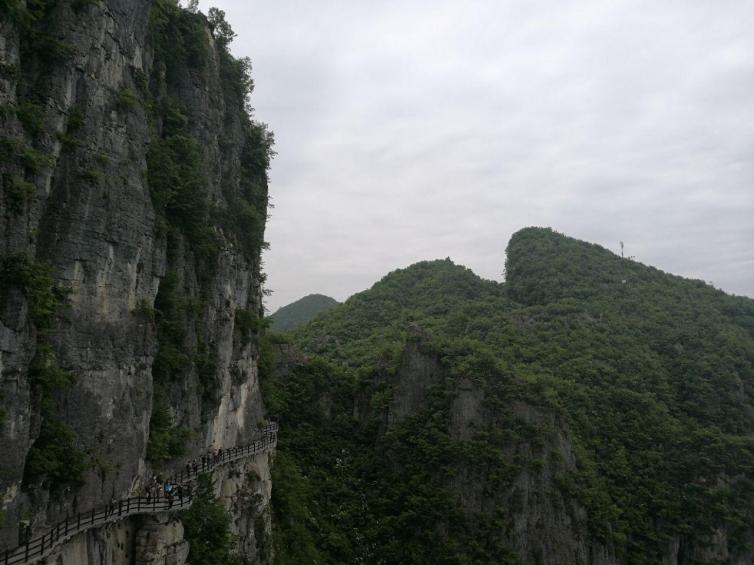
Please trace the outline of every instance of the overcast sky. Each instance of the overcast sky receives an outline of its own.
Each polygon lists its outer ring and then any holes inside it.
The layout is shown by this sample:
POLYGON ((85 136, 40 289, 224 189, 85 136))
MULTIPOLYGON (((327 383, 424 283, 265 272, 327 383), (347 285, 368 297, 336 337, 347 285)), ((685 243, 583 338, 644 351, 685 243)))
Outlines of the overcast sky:
POLYGON ((277 156, 272 166, 270 190, 273 204, 266 237, 272 248, 265 255, 270 311, 315 291, 341 300, 368 287, 389 271, 420 260, 449 257, 484 277, 500 280, 509 235, 526 225, 546 226, 618 251, 620 239, 637 260, 680 275, 703 279, 731 293, 754 295, 754 1, 611 1, 401 0, 370 1, 214 0, 211 4, 223 9, 238 35, 232 47, 235 55, 251 57, 256 88, 252 100, 257 119, 268 123, 275 132, 277 156))

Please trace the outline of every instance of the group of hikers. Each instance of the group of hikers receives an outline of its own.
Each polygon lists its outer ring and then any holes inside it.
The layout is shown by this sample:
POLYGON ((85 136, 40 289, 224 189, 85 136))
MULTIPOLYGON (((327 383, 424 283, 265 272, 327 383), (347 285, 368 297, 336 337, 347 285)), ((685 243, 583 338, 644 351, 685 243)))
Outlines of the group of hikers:
POLYGON ((179 477, 178 481, 170 479, 164 481, 160 475, 154 475, 149 483, 144 490, 148 503, 154 498, 167 500, 171 508, 175 498, 182 502, 185 494, 190 494, 191 490, 191 486, 190 482, 181 483, 181 479, 187 481, 193 475, 197 475, 200 471, 204 471, 222 461, 223 451, 222 447, 215 450, 211 451, 189 461, 185 465, 186 477, 179 477))
MULTIPOLYGON (((183 496, 191 496, 191 484, 188 483, 184 485, 170 481, 163 482, 161 476, 155 474, 152 478, 149 484, 144 487, 143 493, 148 505, 154 501, 163 499, 168 501, 168 508, 172 507, 175 498, 179 499, 182 506, 183 502, 183 496)), ((125 504, 124 500, 116 500, 114 497, 109 504, 105 507, 105 519, 117 513, 120 514, 124 509, 125 504)))
POLYGON ((169 480, 163 481, 161 475, 154 475, 150 483, 145 488, 145 494, 148 504, 154 499, 163 499, 168 501, 168 506, 172 507, 174 499, 178 499, 182 505, 184 496, 190 496, 191 492, 191 483, 183 484, 169 480))
MULTIPOLYGON (((198 474, 200 470, 204 471, 209 467, 217 464, 222 461, 223 452, 223 448, 219 448, 217 449, 206 453, 201 456, 187 462, 185 466, 186 475, 189 476, 198 474)), ((235 451, 235 447, 230 451, 235 451)))
MULTIPOLYGON (((213 450, 191 460, 185 464, 185 477, 181 472, 176 479, 170 478, 164 481, 161 475, 153 475, 150 481, 142 488, 139 496, 146 499, 148 504, 163 500, 168 501, 168 508, 172 508, 174 501, 178 500, 181 508, 186 497, 190 499, 193 493, 191 481, 193 477, 223 462, 223 457, 230 461, 249 453, 248 447, 234 447, 224 450, 220 448, 213 450)), ((120 516, 123 512, 130 513, 136 503, 143 505, 138 499, 117 500, 113 498, 104 508, 105 520, 116 514, 120 516)), ((31 541, 32 527, 29 521, 21 521, 19 527, 19 545, 27 544, 31 541)), ((273 433, 278 429, 269 424, 264 430, 264 438, 268 436, 270 429, 273 433)), ((95 511, 91 510, 91 524, 94 524, 95 511)), ((83 514, 79 512, 76 522, 80 524, 83 514)), ((258 445, 254 443, 252 454, 257 453, 258 445)), ((68 531, 68 518, 65 522, 66 536, 68 531)), ((62 522, 57 525, 59 531, 62 522)), ((268 443, 261 443, 264 448, 268 443)), ((160 509, 165 508, 160 504, 160 509)))

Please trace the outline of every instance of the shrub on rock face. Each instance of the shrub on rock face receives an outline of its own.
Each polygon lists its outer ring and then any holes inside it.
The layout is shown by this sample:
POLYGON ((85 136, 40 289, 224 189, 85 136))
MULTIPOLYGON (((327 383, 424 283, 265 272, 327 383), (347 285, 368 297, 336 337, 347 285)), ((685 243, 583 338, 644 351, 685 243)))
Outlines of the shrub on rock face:
POLYGON ((241 560, 231 552, 235 546, 235 540, 231 531, 230 516, 225 509, 221 501, 217 499, 214 493, 214 484, 210 474, 201 474, 198 479, 191 508, 181 516, 185 531, 185 538, 190 544, 189 560, 192 565, 241 565, 241 560))

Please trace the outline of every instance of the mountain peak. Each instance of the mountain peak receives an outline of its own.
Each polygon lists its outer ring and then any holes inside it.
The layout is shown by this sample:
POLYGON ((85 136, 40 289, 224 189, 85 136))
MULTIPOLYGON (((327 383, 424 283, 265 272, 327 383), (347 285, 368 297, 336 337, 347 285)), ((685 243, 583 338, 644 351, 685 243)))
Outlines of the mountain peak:
POLYGON ((309 321, 320 314, 340 304, 337 300, 328 296, 316 293, 307 295, 300 299, 279 309, 271 316, 272 322, 272 329, 276 331, 287 331, 292 329, 309 321))
POLYGON ((542 304, 567 299, 581 300, 602 297, 617 296, 628 289, 635 291, 652 292, 662 286, 667 289, 684 289, 710 293, 718 293, 702 281, 684 279, 620 256, 599 245, 579 240, 560 233, 550 228, 530 227, 518 231, 512 236, 507 249, 506 272, 506 285, 509 296, 519 302, 526 304, 542 304))

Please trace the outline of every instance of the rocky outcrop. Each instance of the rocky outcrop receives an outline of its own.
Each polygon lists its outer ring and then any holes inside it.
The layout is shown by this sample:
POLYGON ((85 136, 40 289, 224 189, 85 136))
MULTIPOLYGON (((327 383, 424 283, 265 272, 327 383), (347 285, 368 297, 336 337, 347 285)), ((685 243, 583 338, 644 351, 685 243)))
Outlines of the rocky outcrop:
POLYGON ((117 565, 121 563, 131 563, 133 556, 134 541, 142 524, 135 521, 127 521, 91 530, 73 537, 69 542, 61 546, 51 555, 41 562, 45 565, 117 565))
POLYGON ((579 563, 598 565, 613 565, 619 562, 607 549, 589 539, 583 527, 587 512, 561 491, 560 482, 576 469, 576 459, 568 428, 560 418, 539 407, 512 398, 508 407, 493 406, 487 401, 483 384, 472 372, 467 378, 453 379, 444 368, 438 355, 423 348, 420 342, 412 341, 406 345, 393 385, 393 395, 388 411, 388 425, 393 426, 410 416, 418 414, 425 405, 430 387, 449 387, 448 428, 449 437, 460 442, 473 442, 478 436, 493 437, 510 429, 513 422, 516 428, 532 430, 536 433, 499 435, 497 446, 501 454, 495 474, 507 468, 510 475, 503 481, 488 474, 489 467, 476 461, 463 460, 458 463, 453 476, 447 480, 447 486, 470 523, 493 516, 501 509, 505 509, 506 521, 495 534, 501 544, 513 548, 521 562, 546 564, 579 563))
MULTIPOLYGON (((1 496, 0 545, 16 545, 21 522, 33 530, 111 499, 135 493, 150 473, 180 465, 183 459, 207 450, 248 443, 265 417, 258 381, 255 322, 261 315, 260 237, 250 243, 240 228, 239 208, 256 219, 258 235, 266 217, 266 160, 269 159, 269 141, 262 127, 251 123, 244 109, 248 68, 234 59, 215 41, 205 17, 178 10, 173 4, 152 0, 106 0, 101 2, 49 2, 30 24, 23 8, 0 15, 0 257, 4 287, 0 291, 1 496), (67 437, 84 470, 79 478, 58 477, 49 472, 29 476, 30 453, 40 446, 51 422, 67 437), (159 407, 165 438, 181 437, 184 447, 146 458, 151 435, 153 442, 159 407), (173 360, 176 364, 160 373, 154 368, 158 353, 180 345, 173 360), (195 174, 193 192, 187 192, 186 177, 168 167, 185 165, 180 159, 190 159, 195 174), (41 366, 73 381, 53 386, 39 376, 41 366), (202 238, 197 238, 189 221, 204 214, 202 238), (56 306, 40 304, 40 297, 55 297, 56 306), (160 47, 169 33, 172 51, 160 47), (184 214, 181 207, 190 203, 197 207, 184 214)), ((151 527, 128 535, 159 555, 173 550, 164 530, 178 541, 180 526, 151 527)), ((258 505, 245 517, 246 506, 238 509, 239 519, 253 522, 266 511, 258 505)), ((266 456, 253 467, 258 477, 269 477, 266 456)), ((242 537, 245 554, 261 551, 242 537)), ((119 563, 114 557, 86 563, 119 563)), ((123 524, 125 532, 144 525, 123 524)))
POLYGON ((218 499, 222 500, 232 518, 233 535, 239 538, 239 555, 249 563, 269 564, 273 562, 272 524, 270 504, 272 489, 271 470, 273 454, 263 453, 250 460, 223 469, 223 473, 217 476, 216 486, 218 499))
POLYGON ((169 515, 151 517, 145 518, 139 528, 135 541, 133 562, 137 565, 184 565, 187 561, 189 550, 189 544, 185 541, 183 527, 180 521, 169 515))

